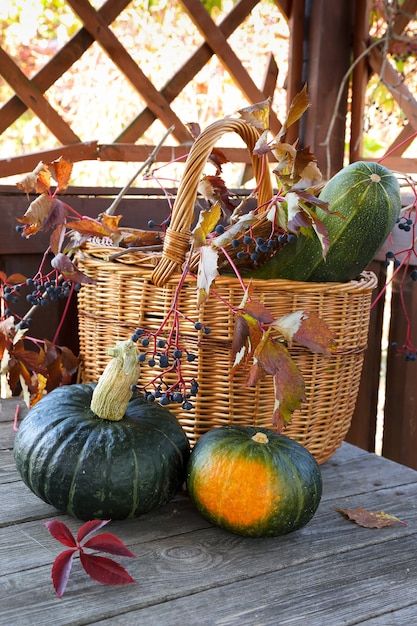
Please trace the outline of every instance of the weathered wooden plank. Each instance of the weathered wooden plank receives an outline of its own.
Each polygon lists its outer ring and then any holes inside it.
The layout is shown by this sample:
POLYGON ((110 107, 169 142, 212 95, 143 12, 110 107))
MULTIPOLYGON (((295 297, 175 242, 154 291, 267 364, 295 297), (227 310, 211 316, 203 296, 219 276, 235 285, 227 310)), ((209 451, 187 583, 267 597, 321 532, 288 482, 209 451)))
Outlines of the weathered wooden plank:
MULTIPOLYGON (((417 608, 415 595, 409 584, 404 589, 404 580, 417 576, 417 565, 411 554, 398 564, 392 558, 392 553, 377 552, 371 547, 331 557, 322 561, 314 561, 286 569, 285 578, 274 572, 261 577, 253 577, 220 587, 207 590, 192 596, 180 598, 173 601, 97 622, 97 626, 109 624, 128 626, 139 623, 143 626, 155 624, 195 624, 198 618, 198 625, 241 626, 257 624, 276 626, 302 626, 307 623, 311 626, 322 626, 326 624, 339 624, 350 625, 367 622, 370 618, 378 617, 384 620, 376 623, 392 626, 391 611, 401 607, 405 602, 409 603, 408 615, 417 618, 417 608), (343 587, 343 595, 339 592, 343 587)), ((413 550, 413 537, 397 543, 398 556, 403 550, 413 550)))
MULTIPOLYGON (((255 540, 241 538, 216 529, 202 529, 190 534, 157 539, 140 545, 127 541, 130 548, 139 554, 138 558, 124 563, 140 585, 136 588, 106 589, 87 579, 77 566, 69 585, 68 593, 53 616, 53 621, 43 620, 42 624, 66 624, 77 615, 73 609, 81 610, 86 623, 122 614, 125 623, 148 623, 151 616, 158 623, 178 623, 178 616, 182 611, 189 624, 195 624, 196 610, 200 616, 209 615, 211 623, 220 623, 226 611, 229 616, 247 617, 249 621, 243 623, 253 624, 255 607, 268 620, 279 614, 281 624, 284 617, 309 617, 309 623, 323 624, 317 620, 331 613, 336 618, 370 617, 376 614, 374 595, 384 591, 385 603, 392 608, 400 608, 405 601, 415 602, 415 590, 409 585, 404 589, 404 577, 416 577, 417 563, 414 557, 415 535, 410 529, 387 529, 390 538, 378 539, 377 531, 358 528, 343 520, 337 523, 350 531, 349 539, 355 540, 354 546, 340 530, 331 536, 332 550, 328 549, 327 526, 312 523, 304 530, 282 538, 255 540), (145 608, 143 620, 139 614, 133 616, 136 621, 128 622, 126 612, 145 608), (211 607, 209 614, 203 608, 200 598, 211 607), (173 622, 164 621, 171 613, 173 622), (340 588, 343 584, 344 593, 341 598, 340 588), (376 549, 380 540, 382 549, 376 549), (179 603, 179 612, 174 611, 179 603)), ((41 565, 0 577, 0 585, 8 587, 8 604, 2 612, 0 624, 17 624, 36 623, 41 612, 46 615, 56 603, 49 586, 49 566, 41 565)), ((46 540, 42 543, 54 550, 56 546, 46 540)), ((35 544, 33 550, 43 552, 43 548, 35 544)), ((118 533, 124 540, 126 535, 118 533)))

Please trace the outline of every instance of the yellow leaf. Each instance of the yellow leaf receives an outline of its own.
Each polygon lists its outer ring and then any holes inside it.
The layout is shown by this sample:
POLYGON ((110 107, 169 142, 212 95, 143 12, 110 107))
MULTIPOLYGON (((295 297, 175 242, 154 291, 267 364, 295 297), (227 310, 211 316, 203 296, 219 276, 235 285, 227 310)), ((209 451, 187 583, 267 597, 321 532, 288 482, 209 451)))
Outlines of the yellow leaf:
POLYGON ((238 111, 243 120, 250 124, 256 128, 262 131, 269 130, 270 100, 268 97, 268 99, 248 107, 243 108, 238 111))
POLYGON ((198 222, 192 232, 195 247, 198 248, 205 245, 208 234, 213 231, 221 216, 221 208, 219 202, 217 202, 209 209, 200 211, 198 222))

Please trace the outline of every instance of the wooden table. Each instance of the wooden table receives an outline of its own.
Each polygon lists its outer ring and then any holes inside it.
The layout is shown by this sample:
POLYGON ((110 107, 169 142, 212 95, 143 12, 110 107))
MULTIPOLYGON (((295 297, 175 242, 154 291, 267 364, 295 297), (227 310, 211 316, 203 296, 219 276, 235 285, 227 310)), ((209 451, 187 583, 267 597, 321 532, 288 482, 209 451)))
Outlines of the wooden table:
POLYGON ((214 625, 331 626, 362 624, 384 626, 417 624, 417 472, 346 444, 322 468, 324 487, 322 502, 314 518, 304 529, 280 538, 246 539, 211 526, 200 517, 184 493, 160 510, 138 519, 111 523, 106 528, 120 537, 138 557, 133 559, 115 557, 138 582, 120 587, 101 585, 86 577, 77 558, 63 599, 56 598, 50 579, 52 562, 61 548, 44 527, 45 520, 62 519, 76 532, 82 523, 58 513, 33 495, 20 480, 15 469, 12 454, 13 431, 12 422, 16 400, 0 400, 0 624, 9 626, 89 624, 134 626, 210 626, 214 625), (357 506, 387 512, 407 522, 408 526, 398 525, 378 530, 359 527, 335 511, 335 507, 352 508, 357 506))

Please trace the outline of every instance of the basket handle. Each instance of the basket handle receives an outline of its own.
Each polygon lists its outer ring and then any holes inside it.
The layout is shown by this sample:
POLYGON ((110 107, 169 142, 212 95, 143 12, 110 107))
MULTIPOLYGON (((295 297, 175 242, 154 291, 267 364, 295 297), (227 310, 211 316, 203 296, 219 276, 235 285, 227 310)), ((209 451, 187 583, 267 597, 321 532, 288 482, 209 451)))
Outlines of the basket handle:
POLYGON ((156 286, 162 286, 178 268, 184 263, 190 244, 190 229, 194 214, 194 206, 201 177, 204 167, 217 141, 227 132, 235 132, 244 140, 251 155, 255 178, 258 185, 258 205, 265 203, 272 198, 272 185, 269 169, 264 167, 264 158, 253 154, 254 146, 260 135, 257 129, 241 119, 225 118, 210 124, 198 137, 192 146, 185 164, 185 170, 180 182, 176 198, 172 210, 171 222, 165 233, 162 256, 152 274, 151 279, 156 286))

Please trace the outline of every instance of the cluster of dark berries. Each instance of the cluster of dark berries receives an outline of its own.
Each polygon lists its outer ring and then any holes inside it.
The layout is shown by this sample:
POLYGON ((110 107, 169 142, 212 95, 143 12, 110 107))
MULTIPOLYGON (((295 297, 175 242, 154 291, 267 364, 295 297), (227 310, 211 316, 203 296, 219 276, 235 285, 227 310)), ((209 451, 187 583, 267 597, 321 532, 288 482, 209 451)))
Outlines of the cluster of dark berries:
POLYGON ((388 251, 385 255, 385 260, 384 264, 386 268, 387 267, 389 266, 392 261, 393 263, 395 268, 399 267, 400 263, 400 261, 395 257, 395 253, 392 251, 388 251))
MULTIPOLYGON (((33 290, 26 295, 26 299, 29 304, 37 306, 47 306, 51 302, 57 301, 59 299, 64 299, 69 297, 71 293, 71 282, 67 281, 62 281, 60 284, 56 279, 36 280, 29 278, 26 282, 26 286, 33 290)), ((78 291, 82 285, 76 283, 73 288, 78 291)))
POLYGON ((398 228, 401 230, 405 230, 403 231, 408 232, 410 231, 413 224, 413 220, 404 216, 402 216, 397 220, 398 228))
POLYGON ((396 342, 392 342, 391 347, 395 349, 400 353, 404 354, 405 360, 408 361, 416 361, 417 359, 417 350, 413 347, 407 346, 409 345, 404 344, 400 347, 398 346, 396 342))
POLYGON ((180 404, 184 410, 191 410, 193 406, 190 400, 192 397, 197 395, 198 391, 198 383, 194 379, 190 382, 189 391, 180 392, 176 386, 169 388, 162 382, 153 391, 147 390, 144 391, 144 396, 145 400, 152 403, 156 400, 163 406, 167 406, 173 403, 180 404))
MULTIPOLYGON (((244 235, 242 239, 233 239, 231 243, 233 248, 240 248, 235 255, 237 259, 242 260, 246 258, 251 260, 256 264, 260 259, 262 255, 270 253, 277 247, 277 243, 281 244, 296 238, 295 235, 283 233, 275 237, 271 237, 267 239, 260 237, 254 237, 249 234, 244 235)), ((219 226, 216 226, 216 234, 221 234, 218 230, 219 226)))
MULTIPOLYGON (((149 332, 141 328, 136 328, 131 337, 132 341, 136 342, 140 348, 145 349, 138 354, 138 361, 152 368, 159 367, 162 371, 153 379, 160 382, 153 391, 147 389, 144 393, 145 399, 150 402, 158 400, 161 405, 166 406, 172 402, 181 404, 183 409, 188 410, 192 409, 191 397, 196 395, 198 391, 198 383, 193 379, 186 381, 182 376, 180 364, 184 361, 190 363, 196 360, 197 356, 193 353, 170 343, 156 333, 149 332), (174 385, 168 386, 164 381, 164 375, 175 370, 178 374, 178 380, 174 385)), ((200 322, 194 322, 194 329, 208 335, 211 331, 209 327, 204 325, 200 322)))

